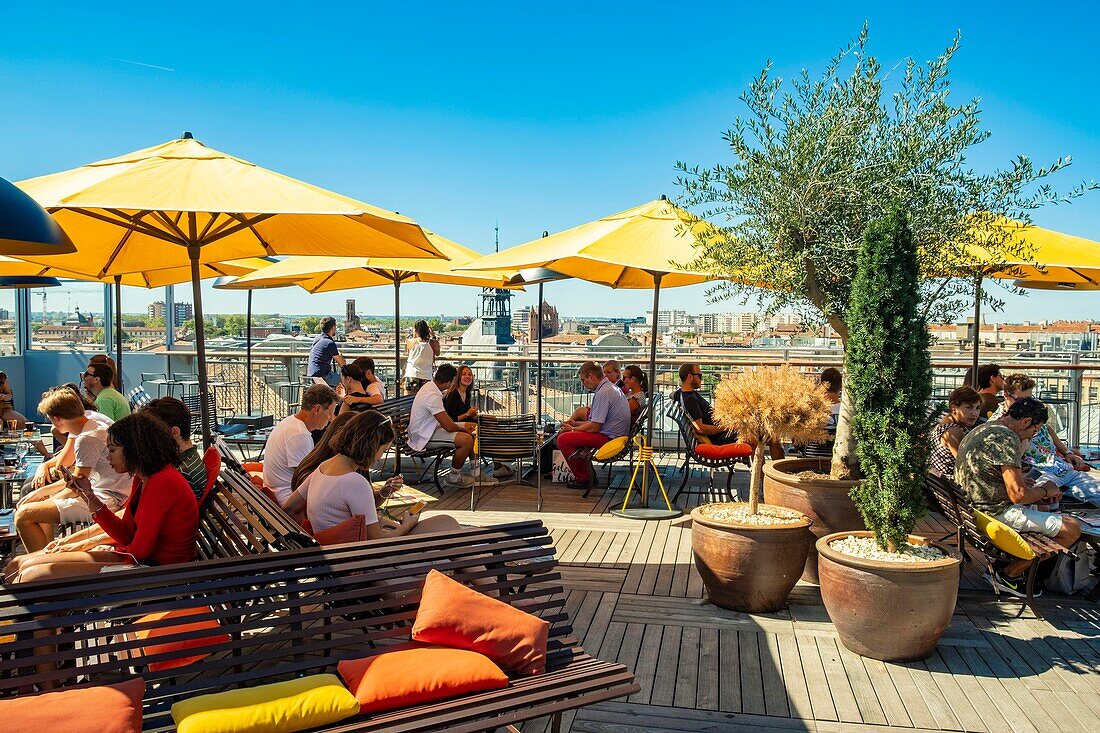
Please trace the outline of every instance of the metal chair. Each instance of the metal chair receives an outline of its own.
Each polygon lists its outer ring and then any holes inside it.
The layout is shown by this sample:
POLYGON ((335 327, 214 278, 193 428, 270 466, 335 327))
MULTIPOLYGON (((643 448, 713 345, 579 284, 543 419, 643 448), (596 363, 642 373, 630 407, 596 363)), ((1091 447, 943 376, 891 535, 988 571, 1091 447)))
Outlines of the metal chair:
POLYGON ((589 463, 589 484, 581 498, 587 498, 595 485, 595 463, 607 466, 607 486, 610 490, 612 473, 614 464, 625 457, 629 456, 631 467, 633 467, 634 455, 634 439, 646 426, 652 402, 647 402, 639 411, 632 424, 625 443, 621 449, 612 456, 602 459, 595 457, 600 448, 582 448, 572 454, 569 459, 577 458, 586 459, 589 463))
MULTIPOLYGON (((537 437, 535 415, 529 415, 500 417, 488 415, 478 415, 477 445, 479 458, 501 461, 516 462, 516 482, 528 485, 533 485, 536 489, 537 510, 541 511, 542 504, 541 487, 541 471, 540 452, 537 437), (535 484, 529 484, 520 478, 523 474, 523 462, 529 458, 537 467, 537 478, 535 484)), ((471 511, 476 510, 477 493, 482 484, 483 473, 479 473, 477 482, 471 489, 471 511)))
MULTIPOLYGON (((208 424, 212 435, 231 436, 246 432, 248 425, 238 424, 219 424, 217 418, 218 413, 213 392, 207 392, 205 396, 208 416, 208 424)), ((202 420, 199 396, 197 392, 181 395, 181 400, 191 413, 191 434, 202 433, 202 420)))
POLYGON ((166 396, 171 396, 173 389, 178 383, 174 380, 169 378, 167 373, 151 373, 141 372, 141 386, 150 385, 157 385, 157 397, 166 396))
POLYGON ((727 470, 726 492, 731 493, 734 466, 741 461, 750 467, 752 450, 748 445, 736 451, 736 455, 714 458, 699 454, 700 439, 696 434, 691 420, 678 401, 670 399, 666 415, 676 423, 685 444, 685 459, 682 467, 683 479, 679 488, 672 498, 674 502, 685 490, 689 479, 692 462, 711 469, 722 468, 727 470))
POLYGON ((131 411, 136 411, 150 402, 151 398, 146 391, 143 386, 136 386, 126 395, 130 405, 131 411))

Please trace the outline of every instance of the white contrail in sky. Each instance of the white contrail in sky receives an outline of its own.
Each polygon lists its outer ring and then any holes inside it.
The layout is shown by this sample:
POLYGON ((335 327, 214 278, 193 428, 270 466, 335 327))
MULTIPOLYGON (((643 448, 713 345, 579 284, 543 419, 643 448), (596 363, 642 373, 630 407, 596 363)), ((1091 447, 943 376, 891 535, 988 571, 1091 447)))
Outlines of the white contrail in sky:
POLYGON ((157 65, 131 60, 112 57, 107 57, 108 59, 113 61, 146 67, 148 68, 170 72, 175 72, 175 69, 157 65))

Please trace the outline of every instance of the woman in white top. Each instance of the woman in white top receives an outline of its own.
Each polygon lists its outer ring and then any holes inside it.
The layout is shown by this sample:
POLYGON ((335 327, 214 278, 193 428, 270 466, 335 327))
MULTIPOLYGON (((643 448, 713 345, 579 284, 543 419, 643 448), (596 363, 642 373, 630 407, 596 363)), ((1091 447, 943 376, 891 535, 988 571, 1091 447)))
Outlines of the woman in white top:
POLYGON ((432 379, 434 374, 434 362, 440 351, 439 342, 425 320, 418 320, 414 326, 414 337, 406 341, 408 357, 406 364, 404 376, 404 385, 407 394, 412 394, 417 392, 423 384, 432 379))
MULTIPOLYGON (((331 528, 357 515, 364 515, 365 537, 369 540, 408 534, 454 529, 460 525, 452 518, 442 514, 419 522, 419 514, 405 514, 400 521, 379 520, 372 483, 363 475, 387 451, 395 436, 390 419, 371 409, 346 419, 333 433, 329 443, 335 455, 321 463, 301 484, 283 506, 292 515, 304 511, 315 533, 331 528)), ((386 483, 395 488, 401 485, 401 476, 395 476, 386 483)))

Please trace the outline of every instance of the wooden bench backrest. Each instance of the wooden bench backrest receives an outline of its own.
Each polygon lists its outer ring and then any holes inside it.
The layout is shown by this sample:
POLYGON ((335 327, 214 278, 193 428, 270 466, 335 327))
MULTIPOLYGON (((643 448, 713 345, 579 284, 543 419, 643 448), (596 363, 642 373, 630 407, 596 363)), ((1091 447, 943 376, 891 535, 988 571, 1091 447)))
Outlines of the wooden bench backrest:
POLYGON ((1003 553, 994 546, 984 532, 978 529, 973 509, 963 489, 949 478, 927 473, 924 484, 927 497, 931 506, 937 509, 954 525, 961 530, 963 540, 981 552, 992 557, 997 557, 1003 553))
POLYGON ((372 654, 371 643, 381 648, 408 639, 425 575, 433 568, 468 582, 477 579, 479 589, 551 622, 549 669, 560 668, 580 655, 566 615, 550 537, 540 521, 530 521, 484 528, 468 528, 447 532, 163 567, 134 569, 93 576, 82 582, 73 578, 8 586, 0 591, 0 631, 12 637, 0 649, 0 696, 9 696, 45 681, 67 686, 86 681, 101 683, 133 676, 128 659, 143 644, 130 632, 151 628, 165 628, 159 643, 209 637, 214 631, 169 630, 195 619, 190 617, 133 623, 148 613, 208 606, 230 640, 199 649, 164 652, 144 658, 144 663, 190 657, 203 650, 212 652, 202 661, 174 669, 141 672, 148 685, 145 701, 146 731, 170 725, 167 712, 173 702, 195 695, 334 669, 337 660, 372 654), (55 652, 34 658, 34 648, 45 643, 34 632, 49 632, 55 652), (58 663, 56 670, 39 671, 35 664, 48 659, 58 663))
POLYGON ((203 559, 238 557, 316 546, 316 542, 280 507, 273 502, 245 476, 229 465, 225 465, 219 478, 200 510, 199 535, 199 557, 203 559))

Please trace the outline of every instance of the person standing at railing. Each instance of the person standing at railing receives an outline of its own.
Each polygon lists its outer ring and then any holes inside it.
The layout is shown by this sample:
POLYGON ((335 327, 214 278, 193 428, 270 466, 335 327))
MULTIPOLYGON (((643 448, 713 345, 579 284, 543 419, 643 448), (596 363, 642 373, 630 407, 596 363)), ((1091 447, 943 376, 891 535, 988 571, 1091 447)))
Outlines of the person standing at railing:
POLYGON ((404 385, 406 394, 415 394, 425 384, 433 380, 435 373, 435 359, 440 355, 440 342, 428 324, 425 320, 419 320, 414 324, 413 337, 407 340, 406 346, 408 355, 404 375, 404 385))
POLYGON ((311 347, 307 372, 307 377, 313 378, 314 382, 322 382, 334 388, 339 382, 339 373, 332 369, 333 360, 340 367, 344 366, 345 362, 334 339, 336 328, 336 320, 332 317, 326 317, 320 322, 321 333, 311 347))
POLYGON ((566 487, 577 489, 587 489, 590 484, 590 465, 586 459, 572 459, 572 455, 581 448, 598 448, 608 441, 628 434, 631 426, 630 408, 622 391, 605 377, 601 368, 595 361, 585 361, 579 369, 579 377, 585 389, 594 392, 586 421, 565 421, 557 437, 557 446, 567 460, 574 478, 566 487))

